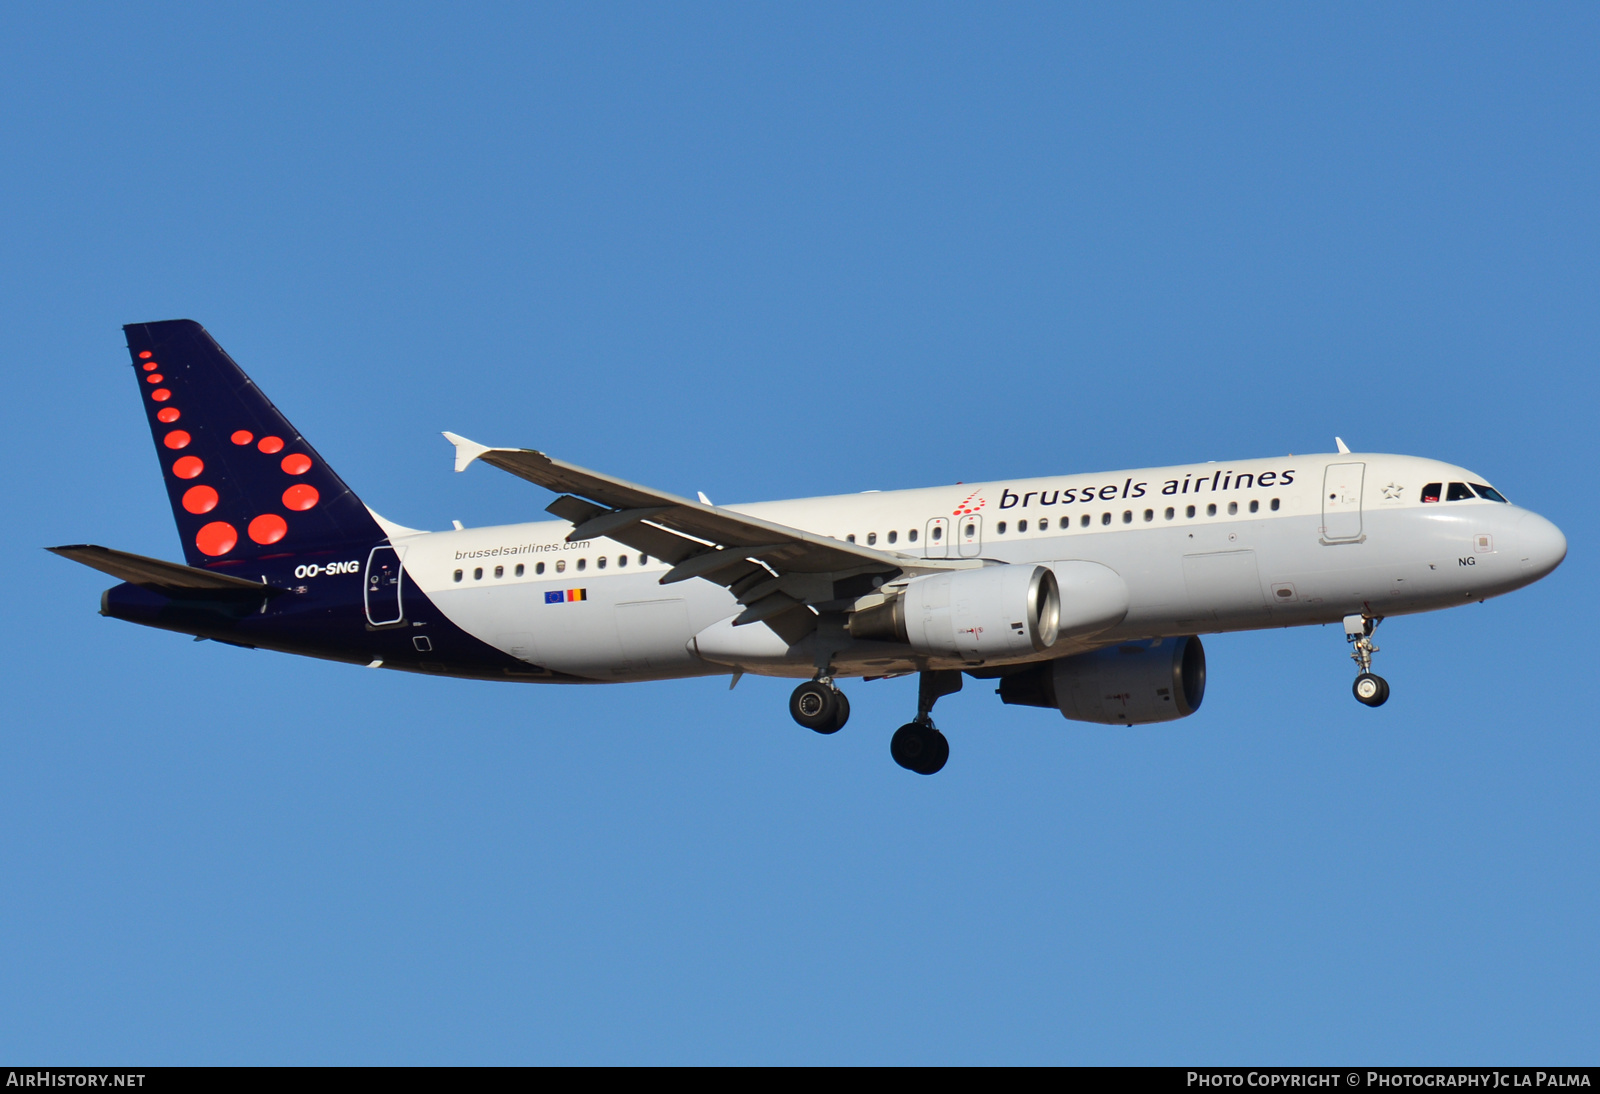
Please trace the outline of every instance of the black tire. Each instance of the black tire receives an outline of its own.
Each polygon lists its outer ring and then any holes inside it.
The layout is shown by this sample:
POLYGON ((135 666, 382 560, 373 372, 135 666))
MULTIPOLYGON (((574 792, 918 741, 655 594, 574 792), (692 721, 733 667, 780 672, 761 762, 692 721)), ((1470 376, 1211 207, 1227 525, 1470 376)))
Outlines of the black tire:
POLYGON ((931 775, 942 769, 948 759, 949 753, 948 741, 936 728, 916 723, 908 723, 895 732, 891 740, 891 754, 896 763, 906 769, 924 775, 931 775))
POLYGON ((1389 696, 1390 691, 1389 686, 1383 678, 1370 673, 1361 673, 1355 680, 1352 690, 1355 697, 1358 701, 1370 707, 1382 706, 1389 696))
POLYGON ((796 688, 790 698, 790 712, 795 721, 803 727, 822 733, 832 733, 842 726, 843 722, 838 720, 841 694, 834 689, 816 681, 809 681, 796 688))
POLYGON ((828 734, 837 732, 844 727, 850 717, 850 705, 846 694, 841 690, 835 690, 835 696, 837 704, 837 711, 831 728, 819 729, 818 732, 828 734))

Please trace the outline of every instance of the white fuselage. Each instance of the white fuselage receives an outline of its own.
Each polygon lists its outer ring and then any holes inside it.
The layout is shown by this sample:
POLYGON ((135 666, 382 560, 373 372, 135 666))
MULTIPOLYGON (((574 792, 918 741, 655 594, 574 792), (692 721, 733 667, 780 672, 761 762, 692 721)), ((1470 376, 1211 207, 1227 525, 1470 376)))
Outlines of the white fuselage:
MULTIPOLYGON (((1130 639, 1333 622, 1349 615, 1389 616, 1453 606, 1512 591, 1550 572, 1565 554, 1565 540, 1551 522, 1527 510, 1486 499, 1422 501, 1424 485, 1486 481, 1460 467, 1421 458, 1375 454, 1325 454, 777 501, 725 507, 732 511, 913 558, 964 558, 1014 564, 1095 563, 1115 571, 1127 588, 1125 615, 1095 633, 1066 635, 1049 650, 1020 660, 1058 658, 1130 639)), ((813 675, 817 642, 827 641, 837 675, 871 675, 973 665, 912 654, 889 643, 851 642, 826 628, 792 648, 762 624, 731 628, 741 608, 729 590, 701 579, 661 586, 668 565, 605 538, 568 544, 569 522, 546 521, 393 537, 407 576, 460 628, 511 655, 554 672, 596 681, 640 680, 746 671, 803 678, 813 675)))

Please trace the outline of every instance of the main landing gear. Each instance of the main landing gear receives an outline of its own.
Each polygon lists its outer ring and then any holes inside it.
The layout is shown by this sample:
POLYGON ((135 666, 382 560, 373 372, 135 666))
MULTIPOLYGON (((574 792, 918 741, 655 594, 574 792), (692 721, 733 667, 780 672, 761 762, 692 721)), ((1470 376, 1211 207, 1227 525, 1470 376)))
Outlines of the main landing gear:
POLYGON ((1358 701, 1370 707, 1380 707, 1389 698, 1390 688, 1387 681, 1371 672, 1373 655, 1381 651, 1372 643, 1371 636, 1382 620, 1381 616, 1372 618, 1357 614, 1346 616, 1343 620, 1347 642, 1352 646, 1351 658, 1358 664, 1360 671, 1353 684, 1353 694, 1358 701))
POLYGON ((802 726, 822 734, 832 734, 843 728, 849 718, 850 706, 847 698, 828 676, 800 684, 791 695, 790 712, 795 721, 802 726))
POLYGON ((959 691, 962 686, 962 675, 956 670, 923 671, 919 677, 918 711, 914 720, 897 729, 891 740, 891 754, 896 763, 908 770, 925 775, 935 774, 944 767, 949 757, 949 744, 944 735, 935 727, 931 717, 931 710, 939 697, 959 691))

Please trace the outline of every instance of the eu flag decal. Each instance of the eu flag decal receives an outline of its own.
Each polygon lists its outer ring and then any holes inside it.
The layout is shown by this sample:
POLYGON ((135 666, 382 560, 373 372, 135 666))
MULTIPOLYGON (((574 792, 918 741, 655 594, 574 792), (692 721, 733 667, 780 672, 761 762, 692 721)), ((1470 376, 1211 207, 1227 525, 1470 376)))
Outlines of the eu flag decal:
POLYGON ((545 603, 548 604, 565 602, 565 593, 558 590, 556 591, 547 591, 545 594, 545 603))

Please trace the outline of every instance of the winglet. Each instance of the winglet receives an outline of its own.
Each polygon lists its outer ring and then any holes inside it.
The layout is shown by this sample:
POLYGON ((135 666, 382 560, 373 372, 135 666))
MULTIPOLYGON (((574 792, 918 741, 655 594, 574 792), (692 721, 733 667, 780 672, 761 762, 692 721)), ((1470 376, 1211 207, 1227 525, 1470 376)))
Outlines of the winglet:
POLYGON ((1342 438, 1336 436, 1337 451, 1341 454, 1350 454, 1351 451, 1342 439, 1342 438))
POLYGON ((453 433, 444 430, 443 435, 455 448, 455 471, 459 473, 465 470, 472 462, 491 450, 490 446, 485 446, 453 433))

